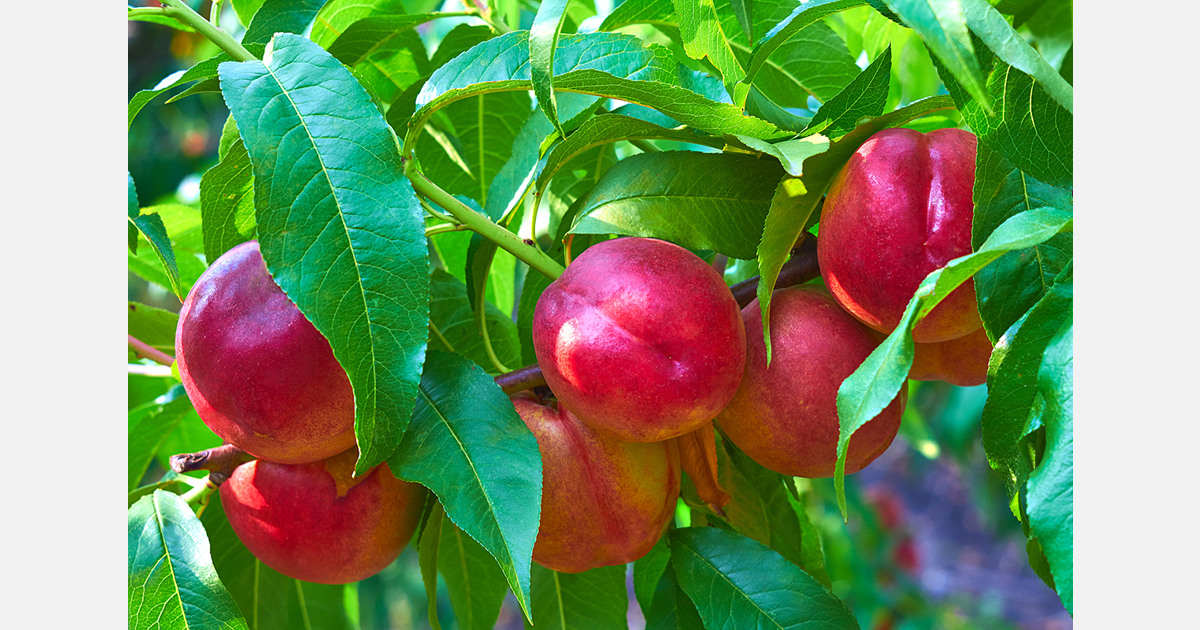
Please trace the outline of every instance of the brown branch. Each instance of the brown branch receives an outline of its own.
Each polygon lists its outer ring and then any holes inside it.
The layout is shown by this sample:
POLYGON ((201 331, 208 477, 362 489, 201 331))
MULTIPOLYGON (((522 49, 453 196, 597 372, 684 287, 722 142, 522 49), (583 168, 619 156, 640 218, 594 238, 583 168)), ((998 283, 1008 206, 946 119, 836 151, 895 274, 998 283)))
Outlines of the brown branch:
MULTIPOLYGON (((791 257, 782 267, 775 283, 775 288, 780 288, 800 284, 819 277, 820 273, 817 258, 817 238, 806 234, 801 241, 791 252, 791 257)), ((546 382, 538 365, 534 364, 495 377, 495 381, 505 393, 510 394, 540 386, 544 386, 546 382)), ((744 307, 756 298, 759 276, 754 276, 729 288, 740 307, 744 307)))
POLYGON ((173 455, 169 459, 170 466, 177 474, 201 470, 206 470, 210 472, 209 479, 214 485, 219 485, 227 480, 237 466, 256 459, 251 455, 231 444, 224 445, 199 452, 173 455))
POLYGON ((169 367, 175 363, 175 358, 128 334, 128 343, 140 357, 151 359, 156 362, 169 367))
POLYGON ((505 393, 510 394, 546 385, 544 377, 538 365, 534 364, 520 369, 497 376, 495 381, 505 393))

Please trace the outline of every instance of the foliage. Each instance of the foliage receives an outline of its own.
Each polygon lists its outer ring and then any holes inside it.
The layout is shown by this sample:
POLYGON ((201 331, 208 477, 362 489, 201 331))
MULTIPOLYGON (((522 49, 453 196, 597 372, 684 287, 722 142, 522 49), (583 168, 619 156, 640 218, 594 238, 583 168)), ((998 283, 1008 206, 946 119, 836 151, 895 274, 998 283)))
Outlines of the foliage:
MULTIPOLYGON (((131 273, 177 298, 171 309, 130 301, 129 334, 162 355, 173 355, 177 305, 209 264, 236 244, 256 238, 272 277, 328 341, 353 385, 359 473, 379 464, 434 491, 414 546, 433 627, 492 628, 508 591, 534 627, 626 627, 626 569, 648 628, 740 627, 857 628, 865 619, 858 602, 831 578, 839 536, 797 480, 766 470, 718 436, 718 479, 733 501, 715 511, 686 483, 679 516, 650 553, 632 564, 564 575, 532 563, 543 479, 536 442, 493 377, 533 362, 529 322, 539 294, 586 246, 612 235, 654 236, 728 263, 726 278, 757 269, 767 351, 771 289, 798 240, 819 232, 822 198, 847 160, 874 132, 899 125, 921 130, 967 125, 978 137, 972 253, 929 275, 911 299, 902 323, 839 389, 840 464, 851 435, 908 385, 913 326, 954 288, 973 277, 981 318, 994 343, 981 424, 982 447, 1028 543, 1030 565, 1073 609, 1072 171, 1071 7, 1069 2, 778 0, 626 0, 604 15, 591 0, 498 1, 447 13, 433 0, 233 0, 216 30, 181 1, 129 11, 146 28, 177 27, 190 38, 208 37, 221 50, 131 96, 127 118, 161 116, 180 99, 219 92, 230 113, 195 201, 139 200, 138 183, 128 176, 128 260, 131 273)), ((362 589, 297 582, 262 565, 235 538, 215 497, 197 479, 166 471, 168 455, 215 446, 172 373, 131 374, 128 454, 130 627, 295 627, 357 627, 362 589)), ((839 526, 864 514, 840 467, 826 498, 836 497, 839 526)), ((923 439, 921 419, 905 419, 908 436, 923 439)))

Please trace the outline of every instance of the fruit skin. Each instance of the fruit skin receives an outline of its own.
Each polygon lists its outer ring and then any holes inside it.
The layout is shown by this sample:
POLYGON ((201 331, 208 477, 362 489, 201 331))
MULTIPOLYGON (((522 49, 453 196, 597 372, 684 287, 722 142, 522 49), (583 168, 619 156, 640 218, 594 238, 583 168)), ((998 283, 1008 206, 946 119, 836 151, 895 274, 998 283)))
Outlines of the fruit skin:
POLYGON ((537 358, 547 383, 557 398, 593 428, 629 442, 656 442, 691 432, 714 417, 734 394, 741 376, 745 354, 745 336, 737 304, 718 273, 688 250, 662 240, 627 237, 600 242, 583 252, 539 297, 532 324, 533 342, 537 358))
POLYGON ((322 460, 354 446, 354 400, 350 382, 325 339, 281 290, 268 273, 256 241, 236 245, 215 261, 200 277, 182 305, 176 336, 177 363, 184 386, 201 420, 220 437, 257 457, 281 463, 302 463, 322 460))
MULTIPOLYGON (((854 154, 830 186, 822 212, 818 248, 819 265, 826 285, 844 308, 873 329, 887 333, 897 326, 907 304, 926 275, 955 258, 971 253, 972 194, 975 172, 976 136, 961 129, 940 129, 927 134, 899 128, 880 131, 867 140, 854 154)), ((920 344, 962 337, 981 326, 971 279, 953 292, 914 328, 913 339, 920 344)))
POLYGON ((623 564, 640 558, 649 552, 674 514, 680 487, 680 458, 674 442, 642 443, 622 442, 590 429, 562 405, 555 407, 541 404, 536 397, 523 392, 512 397, 515 409, 537 440, 543 463, 543 488, 540 526, 533 553, 533 561, 559 572, 576 573, 603 566, 623 564))
POLYGON ((351 449, 324 461, 293 465, 257 460, 239 466, 219 489, 222 504, 234 532, 255 557, 280 573, 304 581, 328 584, 342 584, 362 580, 382 570, 397 558, 418 526, 426 490, 421 485, 397 480, 383 463, 360 478, 351 478, 359 450, 351 449))
MULTIPOLYGON (((805 477, 830 477, 834 475, 839 427, 836 405, 837 392, 844 379, 853 373, 879 343, 878 336, 843 310, 824 288, 809 285, 776 289, 772 295, 771 314, 772 361, 768 370, 759 302, 755 299, 742 310, 748 340, 745 373, 736 395, 716 419, 721 429, 746 455, 767 468, 786 475, 805 477)), ((904 390, 878 415, 852 434, 844 472, 858 472, 885 451, 897 434, 907 394, 904 390)))
POLYGON ((915 343, 914 362, 909 374, 910 379, 926 381, 939 380, 960 386, 972 386, 986 383, 989 362, 993 347, 984 329, 982 327, 963 337, 942 342, 927 344, 915 343))

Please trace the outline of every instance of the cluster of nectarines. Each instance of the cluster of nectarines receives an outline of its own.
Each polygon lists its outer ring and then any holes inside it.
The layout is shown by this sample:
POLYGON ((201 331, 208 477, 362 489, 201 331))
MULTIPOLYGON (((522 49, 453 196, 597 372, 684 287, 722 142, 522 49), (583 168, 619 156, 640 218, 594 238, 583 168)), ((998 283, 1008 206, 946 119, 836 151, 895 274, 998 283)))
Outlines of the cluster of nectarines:
MULTIPOLYGON (((820 223, 818 254, 824 284, 775 289, 770 314, 773 353, 768 365, 759 302, 740 307, 719 273, 692 252, 663 240, 629 237, 603 241, 581 253, 539 298, 531 327, 537 359, 552 397, 527 391, 511 396, 514 408, 537 440, 543 463, 543 507, 533 560, 554 570, 574 572, 636 560, 654 545, 671 517, 680 489, 681 462, 675 439, 714 423, 728 439, 759 464, 789 476, 832 477, 839 431, 837 389, 897 324, 910 297, 926 274, 970 252, 975 137, 954 128, 925 134, 896 128, 875 134, 855 154, 829 188, 820 223)), ((220 437, 259 458, 238 468, 219 491, 235 533, 258 558, 287 575, 314 582, 343 583, 368 577, 393 561, 416 528, 424 489, 394 477, 385 464, 354 478, 354 404, 350 384, 325 340, 270 278, 255 242, 233 248, 210 267, 183 304, 177 336, 178 363, 183 382, 200 416, 220 437)), ((968 385, 984 382, 991 345, 981 326, 970 282, 931 312, 913 332, 918 347, 910 377, 968 385)), ((891 405, 852 435, 845 472, 858 472, 886 450, 897 434, 907 396, 903 388, 891 405)))

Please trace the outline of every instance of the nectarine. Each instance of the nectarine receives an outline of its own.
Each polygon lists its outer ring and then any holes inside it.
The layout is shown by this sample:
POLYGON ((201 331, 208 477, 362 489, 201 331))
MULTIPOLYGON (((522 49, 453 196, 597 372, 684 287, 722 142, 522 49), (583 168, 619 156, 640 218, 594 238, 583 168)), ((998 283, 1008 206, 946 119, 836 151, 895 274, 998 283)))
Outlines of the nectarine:
MULTIPOLYGON (((808 285, 774 290, 770 315, 772 348, 772 362, 767 366, 759 302, 755 299, 742 310, 748 339, 745 373, 736 394, 716 420, 729 439, 757 463, 782 474, 805 477, 832 477, 835 471, 839 426, 836 402, 837 392, 844 379, 853 373, 879 343, 877 335, 843 310, 824 288, 808 285)), ((857 430, 850 439, 845 470, 848 475, 863 468, 886 450, 898 432, 907 392, 903 390, 881 413, 857 430)))
POLYGON ((261 459, 284 463, 301 463, 322 460, 354 446, 354 400, 350 382, 325 339, 281 290, 268 273, 256 241, 235 246, 215 261, 200 277, 182 305, 176 335, 177 363, 184 387, 202 421, 219 436, 261 459))
MULTIPOLYGON (((976 136, 962 129, 943 129, 924 134, 907 128, 880 130, 856 151, 830 186, 821 215, 818 257, 823 279, 840 304, 854 316, 876 330, 887 333, 897 327, 906 306, 924 277, 953 259, 971 253, 972 195, 975 174, 976 136)), ((981 326, 972 280, 968 280, 934 309, 913 329, 915 342, 929 343, 962 337, 981 326)))
POLYGON ((673 516, 680 487, 680 459, 674 442, 639 443, 622 442, 591 430, 562 405, 546 406, 528 392, 512 396, 515 409, 537 439, 543 465, 543 488, 540 526, 532 557, 539 564, 558 571, 575 573, 598 567, 627 563, 645 555, 660 537, 668 521, 673 516))
POLYGON ((420 485, 398 480, 383 463, 362 477, 351 477, 358 452, 354 448, 323 461, 294 465, 258 460, 240 465, 219 489, 223 508, 236 535, 257 558, 280 573, 304 581, 328 584, 340 584, 362 580, 380 571, 396 559, 413 534, 419 522, 425 491, 420 485))
POLYGON ((717 272, 698 257, 680 246, 656 239, 628 237, 600 242, 580 254, 539 297, 532 325, 533 343, 538 361, 548 385, 558 399, 590 427, 629 442, 655 442, 685 434, 712 420, 731 398, 740 379, 745 355, 745 337, 737 303, 717 272))

